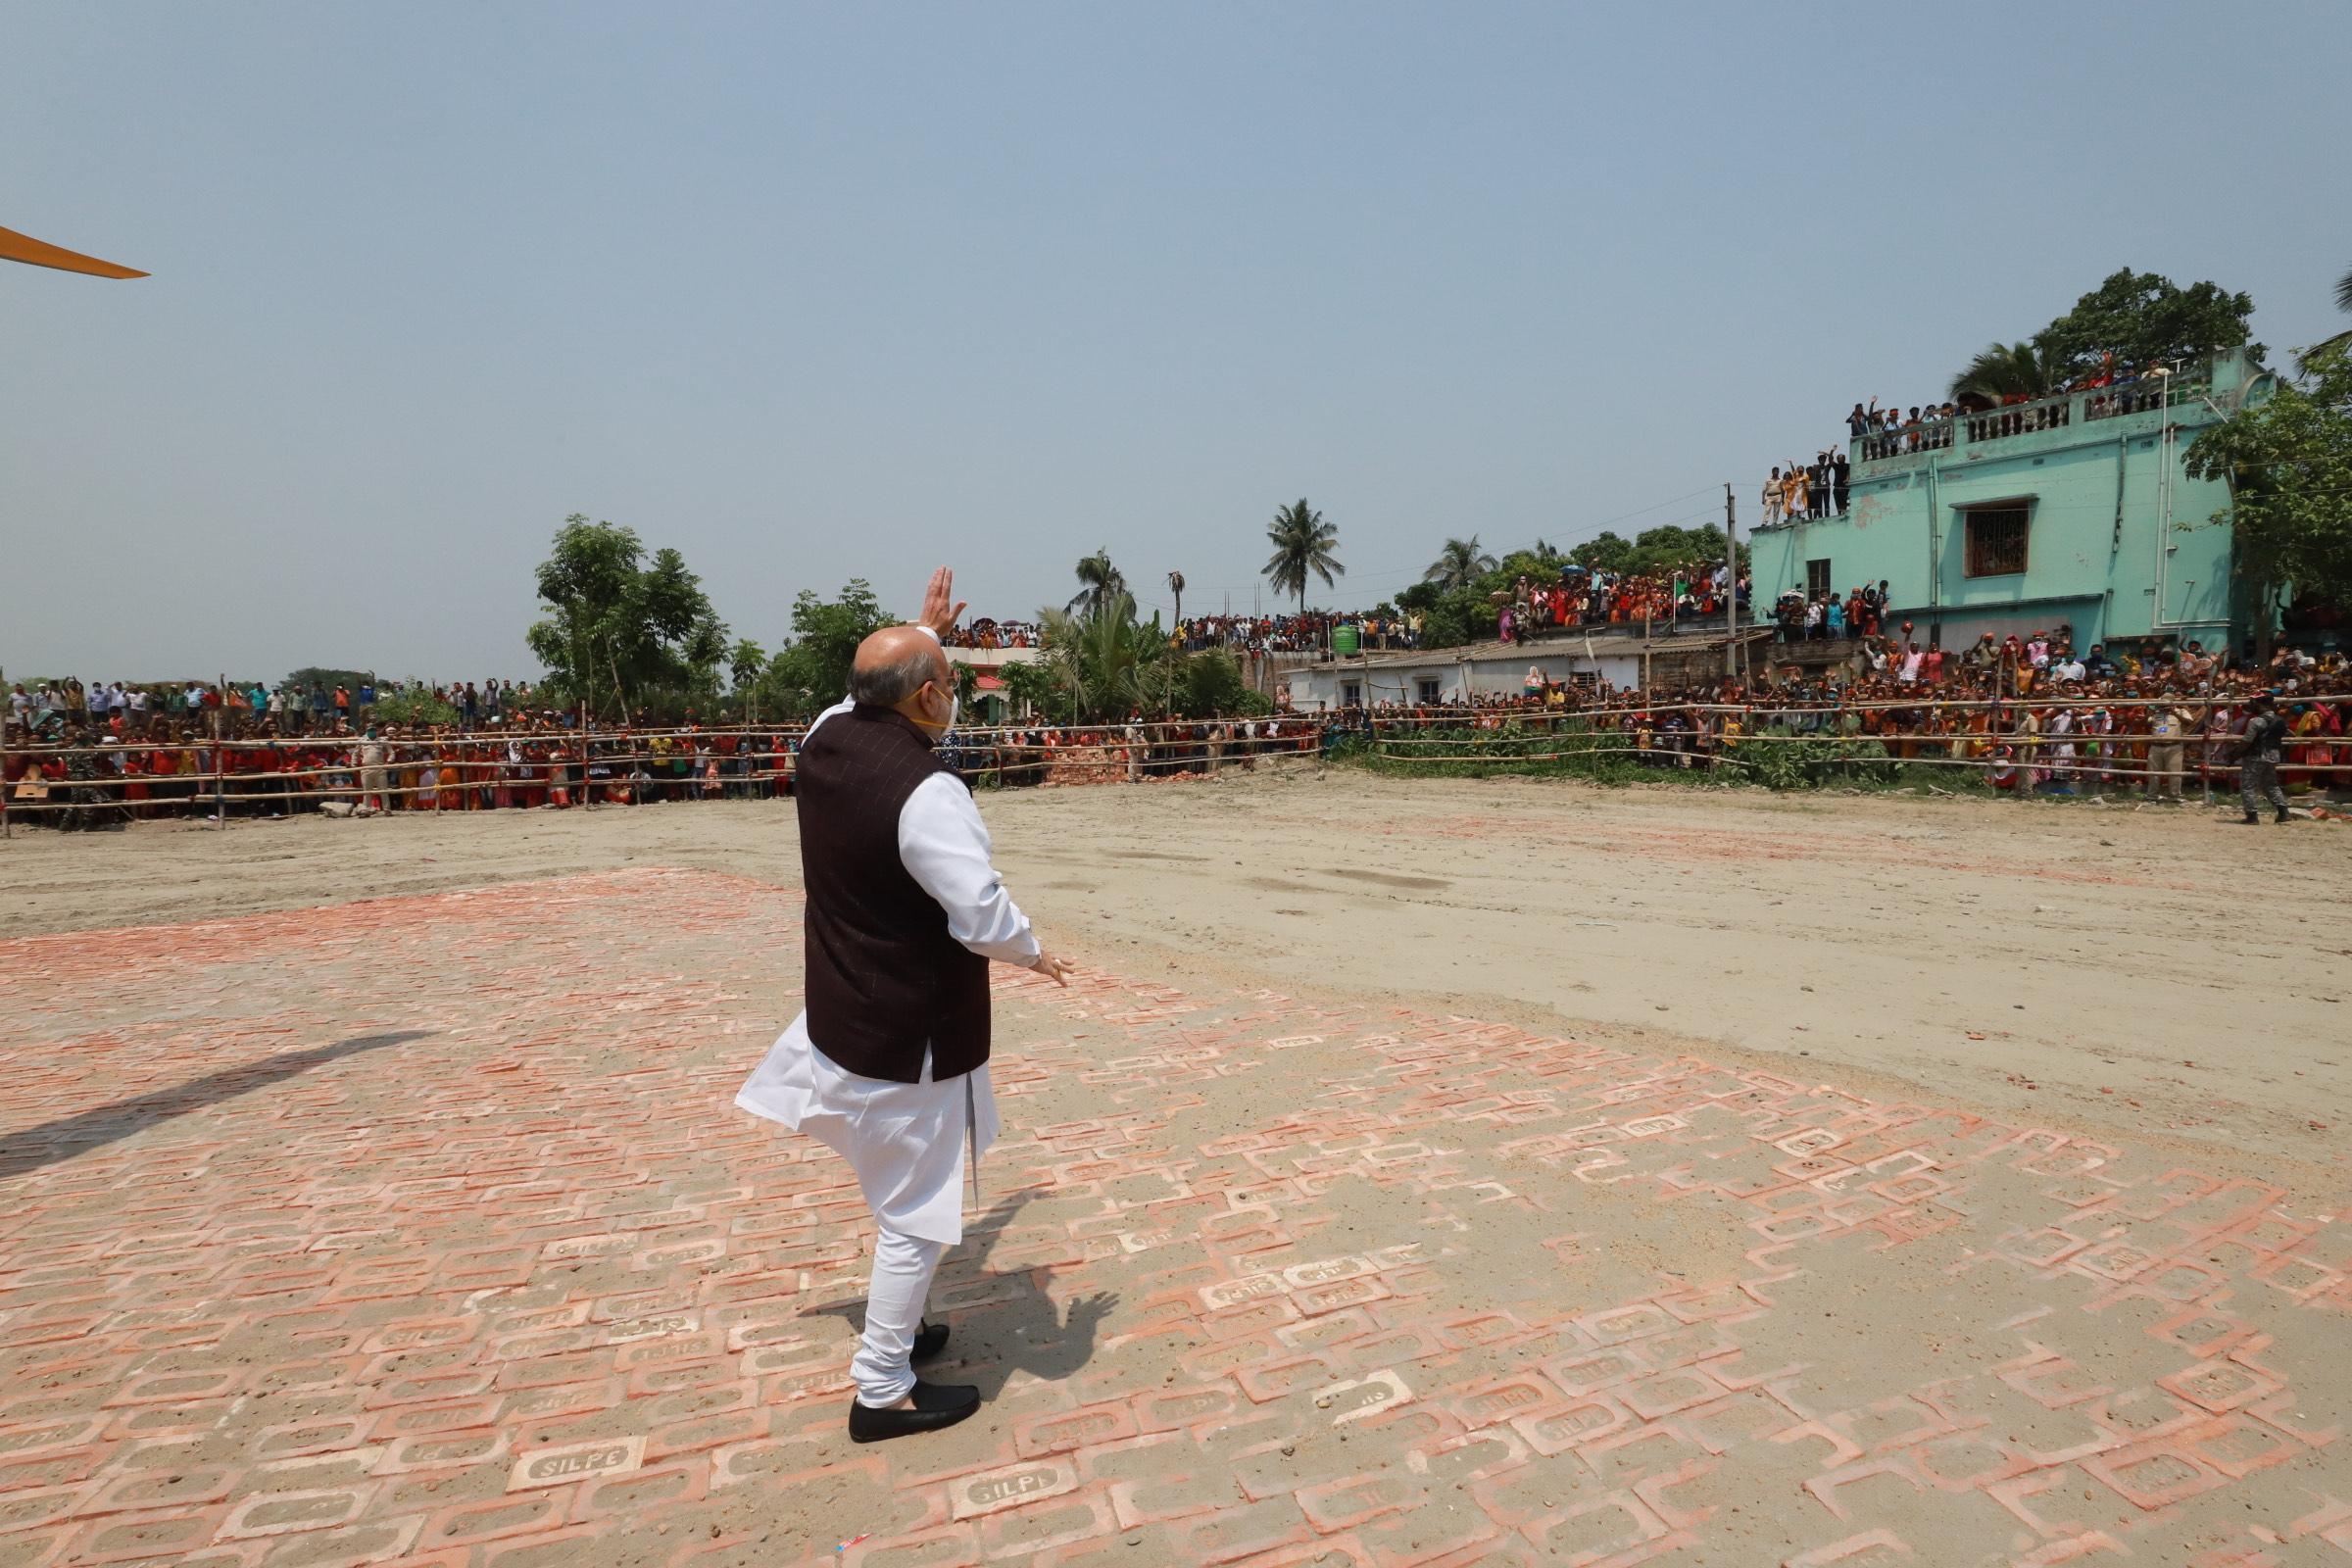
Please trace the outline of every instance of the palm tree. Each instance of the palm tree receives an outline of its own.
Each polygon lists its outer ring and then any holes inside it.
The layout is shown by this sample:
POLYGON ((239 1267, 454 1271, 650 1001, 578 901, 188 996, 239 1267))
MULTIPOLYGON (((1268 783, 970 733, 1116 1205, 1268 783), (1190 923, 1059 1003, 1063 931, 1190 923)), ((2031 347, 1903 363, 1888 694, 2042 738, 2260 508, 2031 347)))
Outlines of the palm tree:
POLYGON ((1996 342, 1978 354, 1952 380, 1948 394, 1955 399, 1972 394, 1997 402, 2005 397, 2018 396, 2031 400, 2055 393, 2063 375, 2054 356, 2043 354, 2034 342, 2022 342, 2006 346, 1996 342))
POLYGON ((1334 573, 1345 574, 1345 568, 1332 553, 1337 541, 1337 526, 1324 521, 1319 513, 1311 510, 1305 498, 1278 510, 1266 535, 1277 548, 1262 571, 1278 592, 1296 593, 1301 616, 1308 574, 1318 575, 1327 587, 1334 585, 1334 573))
POLYGON ((1112 598, 1127 591, 1123 576, 1112 564, 1105 548, 1100 548, 1095 555, 1080 559, 1074 571, 1082 586, 1080 593, 1071 600, 1066 608, 1070 612, 1092 617, 1100 613, 1112 598))
POLYGON ((1133 597, 1122 589, 1109 594, 1092 613, 1081 616, 1049 608, 1042 612, 1045 662, 1058 684, 1072 695, 1078 716, 1085 721, 1116 720, 1151 702, 1153 688, 1166 682, 1152 679, 1152 667, 1169 658, 1157 621, 1139 622, 1133 597))
MULTIPOLYGON (((2307 369, 2314 362, 2314 357, 2325 351, 2352 343, 2352 330, 2332 336, 2300 352, 2298 358, 2299 366, 2307 369)), ((2352 270, 2348 270, 2336 284, 2335 301, 2340 310, 2352 313, 2352 270)))
POLYGON ((1174 610, 1173 618, 1177 635, 1182 636, 1181 602, 1186 580, 1182 570, 1171 570, 1167 576, 1167 582, 1174 596, 1174 610))
POLYGON ((1446 591, 1467 587, 1483 572, 1494 569, 1497 564, 1494 558, 1481 552, 1479 536, 1474 534, 1468 539, 1448 538, 1440 557, 1424 573, 1424 580, 1437 583, 1446 591))

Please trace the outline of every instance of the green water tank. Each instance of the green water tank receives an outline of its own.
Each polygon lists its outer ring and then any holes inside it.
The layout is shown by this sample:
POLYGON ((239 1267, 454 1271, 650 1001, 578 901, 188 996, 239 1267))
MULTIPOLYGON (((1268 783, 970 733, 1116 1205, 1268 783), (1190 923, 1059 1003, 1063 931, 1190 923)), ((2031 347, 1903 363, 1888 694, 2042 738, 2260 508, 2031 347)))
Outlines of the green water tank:
POLYGON ((1348 657, 1357 654, 1359 646, 1359 631, 1354 625, 1344 624, 1334 628, 1333 641, 1334 654, 1340 657, 1348 657))

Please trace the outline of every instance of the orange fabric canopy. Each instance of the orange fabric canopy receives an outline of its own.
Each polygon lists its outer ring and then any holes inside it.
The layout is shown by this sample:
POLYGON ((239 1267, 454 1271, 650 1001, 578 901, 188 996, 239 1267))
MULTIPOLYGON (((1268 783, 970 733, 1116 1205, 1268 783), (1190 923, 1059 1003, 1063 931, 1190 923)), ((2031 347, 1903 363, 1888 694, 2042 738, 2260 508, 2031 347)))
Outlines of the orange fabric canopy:
POLYGON ((122 279, 149 276, 145 272, 61 248, 6 228, 0 228, 0 259, 103 277, 122 279))

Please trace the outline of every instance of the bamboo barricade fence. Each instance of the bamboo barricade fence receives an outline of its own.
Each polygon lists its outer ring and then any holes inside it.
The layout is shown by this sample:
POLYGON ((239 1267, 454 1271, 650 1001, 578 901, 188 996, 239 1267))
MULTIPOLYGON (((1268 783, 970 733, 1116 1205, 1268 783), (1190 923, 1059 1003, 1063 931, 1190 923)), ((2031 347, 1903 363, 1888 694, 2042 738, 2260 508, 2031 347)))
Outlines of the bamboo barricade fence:
MULTIPOLYGON (((1903 698, 1830 703, 1657 701, 1575 709, 1479 708, 1333 715, 1285 714, 1221 721, 1235 732, 1220 741, 1196 736, 1203 720, 1151 720, 1128 724, 1035 724, 958 729, 953 739, 957 772, 978 782, 1036 783, 1064 763, 1126 769, 1130 728, 1144 731, 1146 754, 1127 771, 1162 775, 1323 749, 1336 735, 1364 734, 1384 761, 1502 763, 1635 755, 1668 759, 1667 765, 1755 767, 1727 747, 1882 743, 1886 755, 1841 760, 1986 769, 2006 764, 2046 774, 2145 776, 2148 760, 2130 751, 2155 745, 2182 747, 2182 774, 2205 782, 2238 773, 2235 760, 2217 758, 2236 737, 2201 728, 2170 738, 2139 731, 2017 730, 2014 717, 2029 710, 2185 708, 2201 717, 2244 709, 2244 696, 2043 700, 2031 697, 1903 698), (1861 727, 1862 713, 1985 712, 1986 728, 1874 730, 1861 727), (1574 735, 1581 744, 1549 753, 1523 749, 1544 735, 1574 735), (1416 739, 1397 730, 1489 730, 1487 737, 1416 739), (1761 733, 1762 726, 1811 719, 1818 728, 1793 734, 1761 733), (1399 747, 1472 747, 1468 752, 1396 751, 1399 747), (1241 727, 1253 722, 1279 732, 1248 737, 1241 727), (1668 713, 1686 716, 1683 728, 1658 724, 1668 713)), ((382 764, 360 762, 361 738, 347 735, 218 737, 184 741, 129 740, 80 748, 10 746, 0 752, 49 761, 76 755, 197 754, 194 772, 132 772, 12 782, 0 807, 0 823, 20 813, 198 806, 210 795, 209 820, 224 824, 230 803, 401 800, 412 805, 426 795, 477 795, 502 788, 564 793, 570 805, 629 804, 649 789, 687 798, 726 798, 731 790, 788 790, 803 724, 688 729, 483 731, 385 738, 382 764), (344 759, 313 766, 229 770, 225 753, 341 751, 344 759), (455 766, 459 779, 402 785, 393 779, 429 768, 440 774, 455 766), (741 772, 708 772, 713 760, 746 763, 741 772), (149 785, 144 801, 126 796, 132 783, 149 785), (721 738, 737 743, 729 753, 706 749, 721 738), (541 754, 512 760, 511 746, 541 754), (641 764, 666 765, 667 773, 641 772, 641 764)), ((2332 778, 2352 772, 2352 762, 2289 760, 2281 767, 2332 778)), ((2352 741, 2290 737, 2285 744, 2352 751, 2352 741)))
MULTIPOLYGON (((113 759, 128 755, 192 754, 197 766, 188 772, 117 771, 86 779, 44 776, 27 795, 24 780, 10 782, 0 816, 83 809, 114 814, 127 808, 198 808, 212 800, 201 819, 224 824, 229 808, 277 802, 403 800, 416 809, 465 808, 416 806, 424 796, 471 796, 503 789, 564 794, 566 806, 636 804, 634 797, 728 798, 730 790, 788 791, 804 724, 744 728, 616 730, 490 732, 382 739, 385 761, 360 761, 362 738, 345 735, 122 741, 94 746, 14 749, 43 762, 80 756, 113 759), (321 765, 234 770, 223 764, 229 753, 320 751, 345 754, 321 765), (722 738, 738 743, 732 750, 657 750, 652 743, 664 740, 700 748, 722 738), (405 774, 455 769, 461 776, 412 784, 393 782, 405 774), (148 797, 130 799, 126 786, 146 784, 148 797), (542 754, 511 760, 510 746, 542 754), (640 764, 664 766, 666 773, 639 772, 640 764), (746 763, 741 772, 723 771, 730 760, 746 763)), ((977 781, 1042 783, 1055 766, 1127 767, 1128 728, 1145 730, 1147 751, 1164 754, 1136 760, 1137 770, 1163 776, 1244 763, 1258 757, 1317 751, 1323 726, 1294 714, 1226 721, 1236 732, 1222 740, 1197 738, 1197 721, 1140 721, 1134 725, 1034 725, 958 729, 949 749, 958 774, 977 781), (1249 737, 1240 728, 1250 722, 1292 731, 1249 737)))
MULTIPOLYGON (((1852 746, 1880 742, 1885 755, 1825 758, 1834 764, 1950 766, 1985 772, 2004 767, 2074 778, 2116 779, 2120 788, 2144 783, 2153 770, 2146 748, 2179 746, 2183 754, 2179 777, 2199 779, 2210 796, 2217 776, 2236 777, 2236 759, 2218 755, 2235 746, 2237 735, 2202 727, 2167 737, 2137 730, 2020 730, 2013 723, 2022 713, 2161 708, 2189 710, 2204 725, 2216 711, 2239 713, 2252 693, 2135 698, 1902 697, 1856 702, 1711 702, 1669 700, 1587 710, 1489 709, 1454 714, 1374 716, 1371 755, 1391 761, 1502 764, 1635 754, 1664 759, 1664 765, 1757 767, 1728 750, 1752 745, 1852 746), (1844 728, 1843 718, 1868 712, 1917 712, 1984 711, 1986 728, 1899 729, 1844 728), (1410 727, 1461 730, 1467 717, 1490 735, 1423 740, 1382 732, 1410 727), (1544 734, 1570 734, 1587 743, 1551 753, 1524 749, 1544 734), (1806 718, 1817 722, 1814 730, 1775 735, 1764 730, 1806 718), (1394 746, 1466 746, 1485 749, 1447 753, 1390 750, 1394 746), (1670 728, 1655 721, 1671 713, 1705 720, 1670 728), (1500 732, 1515 721, 1521 734, 1500 732)), ((2336 778, 2352 772, 2352 763, 2331 760, 2352 750, 2352 737, 2300 738, 2289 734, 2286 748, 2324 747, 2328 762, 2285 759, 2280 770, 2336 778)), ((2320 694, 2307 700, 2352 702, 2352 695, 2320 694)))

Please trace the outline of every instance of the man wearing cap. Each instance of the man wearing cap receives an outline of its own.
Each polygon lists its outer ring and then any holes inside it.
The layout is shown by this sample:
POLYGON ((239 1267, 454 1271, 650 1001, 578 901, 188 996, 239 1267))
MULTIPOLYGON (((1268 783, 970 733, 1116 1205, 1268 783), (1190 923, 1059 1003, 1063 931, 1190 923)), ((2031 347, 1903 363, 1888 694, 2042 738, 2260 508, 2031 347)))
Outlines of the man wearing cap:
POLYGON ((991 842, 966 787, 933 750, 957 718, 955 686, 940 641, 960 615, 948 567, 934 573, 919 622, 877 630, 856 652, 849 698, 817 716, 800 750, 794 778, 806 897, 806 1005, 740 1090, 736 1105, 826 1143, 850 1164, 878 1228, 863 1338, 850 1368, 858 1388, 849 1415, 850 1438, 862 1444, 952 1426, 978 1410, 977 1388, 922 1383, 910 1367, 943 1351, 949 1330, 922 1321, 930 1283, 945 1249, 960 1242, 967 1141, 972 1160, 991 1145, 999 1125, 986 1066, 990 1046, 989 960, 1019 964, 1066 984, 1067 964, 1045 953, 991 864, 991 842))

